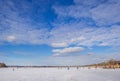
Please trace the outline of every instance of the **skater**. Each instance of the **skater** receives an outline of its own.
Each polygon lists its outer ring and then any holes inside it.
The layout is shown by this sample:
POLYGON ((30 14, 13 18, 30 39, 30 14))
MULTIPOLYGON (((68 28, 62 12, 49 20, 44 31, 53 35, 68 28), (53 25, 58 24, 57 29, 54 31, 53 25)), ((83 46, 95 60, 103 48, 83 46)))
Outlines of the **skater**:
POLYGON ((14 72, 14 67, 13 70, 14 72))
POLYGON ((78 65, 77 67, 77 71, 79 69, 78 65))
POLYGON ((67 67, 68 70, 71 68, 67 67))

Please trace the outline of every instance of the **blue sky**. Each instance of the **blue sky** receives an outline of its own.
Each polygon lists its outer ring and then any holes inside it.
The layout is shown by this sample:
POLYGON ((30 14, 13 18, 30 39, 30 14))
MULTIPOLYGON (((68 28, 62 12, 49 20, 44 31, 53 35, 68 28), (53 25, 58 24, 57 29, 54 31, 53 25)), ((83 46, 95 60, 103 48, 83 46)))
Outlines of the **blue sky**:
POLYGON ((0 0, 0 62, 4 62, 9 65, 80 65, 94 63, 104 61, 110 59, 116 59, 120 60, 120 6, 120 0, 0 0))

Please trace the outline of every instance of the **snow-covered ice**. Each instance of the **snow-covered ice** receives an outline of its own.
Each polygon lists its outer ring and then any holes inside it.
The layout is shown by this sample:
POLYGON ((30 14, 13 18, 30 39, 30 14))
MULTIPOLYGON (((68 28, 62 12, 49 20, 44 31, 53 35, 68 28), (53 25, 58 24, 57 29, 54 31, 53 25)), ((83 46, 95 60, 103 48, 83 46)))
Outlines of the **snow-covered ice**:
POLYGON ((0 68, 0 81, 120 81, 120 69, 95 69, 79 68, 78 70, 75 68, 70 68, 69 70, 66 68, 59 69, 57 68, 14 68, 14 70, 13 72, 13 68, 0 68))

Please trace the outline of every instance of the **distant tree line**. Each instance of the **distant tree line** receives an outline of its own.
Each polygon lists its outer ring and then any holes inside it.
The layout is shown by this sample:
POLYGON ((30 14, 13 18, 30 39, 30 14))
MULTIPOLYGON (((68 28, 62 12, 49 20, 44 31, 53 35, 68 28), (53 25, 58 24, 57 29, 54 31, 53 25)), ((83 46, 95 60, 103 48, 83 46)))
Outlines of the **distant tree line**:
POLYGON ((3 67, 7 67, 5 63, 0 63, 0 68, 3 67))
POLYGON ((96 64, 86 65, 87 67, 91 67, 98 68, 96 67, 101 68, 108 68, 106 69, 113 68, 120 68, 120 61, 119 61, 112 59, 110 60, 108 60, 108 61, 96 64))

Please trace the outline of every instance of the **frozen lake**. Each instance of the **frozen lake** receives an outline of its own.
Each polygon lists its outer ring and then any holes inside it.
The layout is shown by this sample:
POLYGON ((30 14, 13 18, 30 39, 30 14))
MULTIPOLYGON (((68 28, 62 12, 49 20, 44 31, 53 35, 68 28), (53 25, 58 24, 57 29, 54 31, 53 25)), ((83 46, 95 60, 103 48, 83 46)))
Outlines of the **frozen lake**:
POLYGON ((78 70, 75 68, 70 68, 69 70, 66 68, 59 69, 57 68, 18 68, 18 69, 16 68, 15 67, 13 72, 13 68, 0 68, 0 81, 120 81, 120 69, 95 69, 79 68, 78 70))

